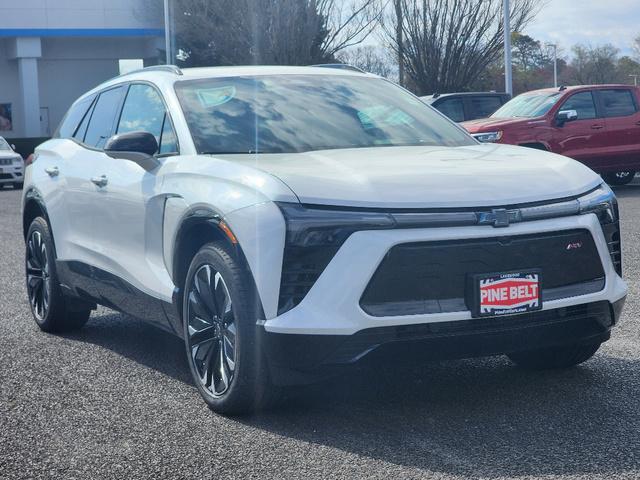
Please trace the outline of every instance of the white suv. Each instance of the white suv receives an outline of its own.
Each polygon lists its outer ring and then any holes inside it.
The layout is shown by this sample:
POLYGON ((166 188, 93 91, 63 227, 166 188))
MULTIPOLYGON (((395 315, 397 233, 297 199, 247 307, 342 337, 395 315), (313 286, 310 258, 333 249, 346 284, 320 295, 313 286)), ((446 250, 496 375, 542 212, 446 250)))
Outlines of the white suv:
POLYGON ((281 386, 320 378, 355 363, 507 354, 517 364, 532 368, 569 367, 591 358, 617 321, 628 289, 621 277, 620 233, 616 198, 597 174, 573 160, 533 149, 478 143, 451 121, 403 89, 381 78, 349 69, 313 67, 228 67, 181 70, 167 66, 146 69, 110 80, 80 98, 70 109, 54 138, 39 146, 25 176, 24 225, 28 295, 35 319, 44 331, 61 331, 82 326, 97 303, 149 321, 183 338, 195 384, 208 406, 221 413, 238 413, 265 404, 281 386))
POLYGON ((23 186, 24 172, 24 162, 22 156, 14 151, 14 146, 9 144, 3 137, 0 137, 0 189, 5 185, 11 185, 15 188, 20 188, 23 186))

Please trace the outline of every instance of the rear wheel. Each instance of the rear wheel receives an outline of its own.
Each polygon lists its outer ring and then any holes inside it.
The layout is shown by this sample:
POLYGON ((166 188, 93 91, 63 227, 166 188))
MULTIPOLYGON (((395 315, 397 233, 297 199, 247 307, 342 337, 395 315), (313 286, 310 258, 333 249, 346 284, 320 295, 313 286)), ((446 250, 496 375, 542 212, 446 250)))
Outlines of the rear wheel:
POLYGON ((25 262, 26 270, 26 283, 30 307, 34 318, 41 330, 48 332, 62 332, 81 328, 87 321, 91 312, 91 306, 71 299, 63 295, 58 280, 55 262, 55 252, 52 238, 48 224, 41 216, 33 220, 27 233, 25 262))
POLYGON ((602 343, 594 343, 592 344, 585 344, 555 347, 516 353, 508 354, 508 357, 517 365, 524 368, 538 370, 567 368, 575 366, 584 362, 591 358, 596 353, 602 343))
POLYGON ((271 384, 263 357, 261 346, 258 342, 258 301, 250 274, 227 249, 220 245, 212 243, 201 248, 192 260, 185 283, 183 303, 184 335, 188 360, 192 376, 200 394, 211 409, 222 414, 241 414, 270 404, 275 398, 277 392, 271 384))
POLYGON ((621 185, 625 185, 631 182, 635 178, 636 171, 628 170, 630 171, 623 171, 607 173, 603 174, 603 178, 608 184, 617 186, 621 185))

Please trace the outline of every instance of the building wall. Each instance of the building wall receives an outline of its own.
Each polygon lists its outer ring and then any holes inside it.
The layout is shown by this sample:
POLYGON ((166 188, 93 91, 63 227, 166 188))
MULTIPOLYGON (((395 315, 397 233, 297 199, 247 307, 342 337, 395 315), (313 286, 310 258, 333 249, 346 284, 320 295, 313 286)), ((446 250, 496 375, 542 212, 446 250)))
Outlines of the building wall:
POLYGON ((142 59, 147 64, 154 64, 163 45, 162 19, 162 1, 156 0, 0 0, 0 104, 11 103, 13 131, 0 131, 0 135, 10 138, 29 136, 48 136, 53 132, 73 101, 85 92, 106 80, 119 74, 119 59, 142 59), (41 53, 36 56, 38 81, 25 94, 23 77, 19 74, 20 53, 17 44, 38 41, 41 53), (26 105, 35 94, 39 98, 40 113, 48 113, 48 129, 45 123, 35 126, 34 107, 26 105))

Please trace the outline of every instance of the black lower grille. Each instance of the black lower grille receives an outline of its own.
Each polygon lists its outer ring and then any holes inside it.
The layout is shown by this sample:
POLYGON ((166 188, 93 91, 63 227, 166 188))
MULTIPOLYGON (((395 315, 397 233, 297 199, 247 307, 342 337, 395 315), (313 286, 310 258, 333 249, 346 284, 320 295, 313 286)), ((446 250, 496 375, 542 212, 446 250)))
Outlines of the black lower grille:
POLYGON ((335 351, 326 359, 324 363, 352 363, 382 346, 400 345, 402 351, 409 351, 411 343, 415 342, 422 356, 437 358, 453 358, 471 356, 480 356, 511 352, 554 345, 569 344, 607 333, 615 321, 610 304, 604 301, 518 315, 446 322, 440 322, 392 327, 377 327, 363 330, 351 336, 335 351), (430 342, 427 348, 424 342, 430 342))
POLYGON ((375 316, 435 313, 470 310, 468 283, 470 275, 541 269, 541 286, 544 297, 561 298, 556 294, 575 295, 574 290, 582 294, 601 290, 604 286, 604 271, 593 238, 587 230, 571 230, 571 231, 521 236, 489 238, 459 241, 423 242, 397 245, 389 251, 372 278, 361 299, 361 306, 368 313, 375 316))
POLYGON ((11 174, 0 174, 0 180, 12 179, 13 178, 11 174))
POLYGON ((622 261, 621 242, 619 221, 615 223, 602 225, 604 235, 607 242, 608 247, 612 262, 616 271, 620 275, 622 275, 622 261))

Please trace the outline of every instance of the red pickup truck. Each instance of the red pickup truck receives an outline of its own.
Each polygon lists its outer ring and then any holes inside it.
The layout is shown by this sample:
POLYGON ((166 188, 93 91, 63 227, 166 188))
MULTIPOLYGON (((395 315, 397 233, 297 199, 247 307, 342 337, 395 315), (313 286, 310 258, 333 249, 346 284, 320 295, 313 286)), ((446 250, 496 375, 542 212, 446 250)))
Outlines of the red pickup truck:
POLYGON ((585 164, 602 175, 608 183, 618 185, 629 183, 640 169, 640 88, 623 85, 599 85, 590 86, 564 87, 527 92, 516 97, 504 105, 489 118, 461 123, 474 137, 483 142, 494 142, 518 145, 546 150, 573 158, 585 164))

